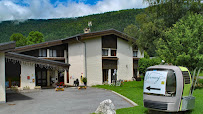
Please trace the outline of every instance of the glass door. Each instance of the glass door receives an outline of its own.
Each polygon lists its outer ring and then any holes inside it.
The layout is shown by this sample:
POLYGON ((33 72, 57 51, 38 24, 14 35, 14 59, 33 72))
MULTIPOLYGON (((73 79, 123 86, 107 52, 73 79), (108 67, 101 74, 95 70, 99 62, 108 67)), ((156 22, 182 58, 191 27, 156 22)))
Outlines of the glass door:
POLYGON ((37 76, 36 85, 39 86, 44 86, 42 87, 47 86, 47 74, 46 70, 41 70, 43 71, 37 71, 36 75, 37 74, 36 78, 37 76))

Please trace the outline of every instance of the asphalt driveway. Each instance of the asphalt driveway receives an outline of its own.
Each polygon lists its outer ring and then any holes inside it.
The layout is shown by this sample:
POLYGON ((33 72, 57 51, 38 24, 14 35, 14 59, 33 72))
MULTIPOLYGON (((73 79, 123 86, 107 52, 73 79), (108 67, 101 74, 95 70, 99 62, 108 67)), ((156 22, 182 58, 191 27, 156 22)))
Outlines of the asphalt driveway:
POLYGON ((92 88, 88 88, 85 90, 77 90, 77 88, 65 88, 65 91, 59 91, 57 92, 53 89, 42 89, 41 91, 28 93, 23 93, 19 94, 15 93, 8 93, 7 96, 7 103, 5 104, 0 104, 0 114, 87 114, 92 113, 96 110, 99 105, 99 103, 103 101, 103 100, 110 99, 112 100, 116 108, 117 109, 121 108, 132 107, 133 106, 122 98, 109 91, 101 89, 92 88))

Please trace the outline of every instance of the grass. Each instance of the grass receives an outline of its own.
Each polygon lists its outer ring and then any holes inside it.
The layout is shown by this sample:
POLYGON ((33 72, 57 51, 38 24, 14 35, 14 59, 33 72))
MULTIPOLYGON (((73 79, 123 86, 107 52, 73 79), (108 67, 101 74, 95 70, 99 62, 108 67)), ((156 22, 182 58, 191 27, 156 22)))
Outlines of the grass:
MULTIPOLYGON (((116 113, 119 114, 148 114, 148 109, 143 106, 143 81, 134 81, 130 82, 124 82, 124 85, 122 87, 118 87, 106 85, 97 85, 92 87, 102 88, 115 91, 116 92, 121 94, 126 97, 130 99, 139 105, 139 106, 132 107, 128 108, 124 108, 116 110, 116 113)), ((203 99, 202 101, 203 95, 203 88, 201 87, 195 89, 193 96, 194 95, 196 99, 195 102, 195 109, 191 111, 185 112, 188 114, 203 114, 203 109, 202 111, 203 105, 203 99)), ((198 82, 203 84, 203 79, 199 80, 200 81, 198 82)))
POLYGON ((203 76, 203 72, 202 71, 199 75, 199 76, 203 76))

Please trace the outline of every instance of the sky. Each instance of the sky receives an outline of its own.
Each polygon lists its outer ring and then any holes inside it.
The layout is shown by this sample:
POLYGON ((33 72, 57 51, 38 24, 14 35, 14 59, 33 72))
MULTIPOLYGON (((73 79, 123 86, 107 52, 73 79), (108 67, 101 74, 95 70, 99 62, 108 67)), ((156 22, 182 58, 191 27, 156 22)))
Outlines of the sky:
POLYGON ((0 0, 0 22, 8 20, 19 20, 36 19, 45 19, 62 18, 66 18, 84 16, 92 14, 102 13, 110 11, 116 11, 124 9, 140 8, 144 8, 148 6, 146 3, 143 3, 143 0, 0 0))

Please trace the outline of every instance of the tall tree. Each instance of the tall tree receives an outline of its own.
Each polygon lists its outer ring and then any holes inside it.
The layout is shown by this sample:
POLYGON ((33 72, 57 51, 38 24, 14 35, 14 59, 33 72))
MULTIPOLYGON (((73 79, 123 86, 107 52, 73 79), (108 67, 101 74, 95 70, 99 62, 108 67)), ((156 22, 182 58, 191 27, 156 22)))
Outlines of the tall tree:
POLYGON ((163 31, 166 29, 164 20, 162 19, 154 19, 155 14, 153 14, 141 13, 136 16, 136 21, 135 25, 131 25, 127 26, 124 30, 125 33, 136 38, 137 40, 136 44, 138 45, 139 49, 144 50, 146 50, 149 55, 152 56, 156 56, 156 51, 155 53, 156 47, 157 42, 159 38, 160 37, 161 37, 163 31))
POLYGON ((148 8, 147 9, 148 12, 153 13, 157 13, 157 18, 163 18, 165 21, 168 27, 172 26, 173 23, 174 25, 176 21, 184 16, 189 11, 194 13, 198 13, 202 12, 202 5, 201 0, 142 0, 145 2, 149 3, 150 7, 148 8))
POLYGON ((27 38, 28 40, 27 45, 29 45, 39 43, 44 42, 44 37, 42 33, 38 31, 31 31, 28 36, 27 38))
POLYGON ((179 65, 186 66, 192 69, 196 68, 194 67, 199 67, 203 65, 203 16, 199 14, 189 14, 184 17, 185 18, 180 19, 180 21, 173 25, 174 26, 164 33, 164 36, 166 40, 161 39, 160 38, 157 52, 160 57, 164 60, 169 63, 173 63, 175 65, 179 65))
POLYGON ((129 25, 125 28, 124 29, 124 33, 125 33, 132 37, 136 39, 139 37, 138 32, 138 27, 135 25, 131 24, 129 25))
POLYGON ((22 35, 24 34, 18 33, 13 33, 10 38, 11 41, 16 41, 16 45, 17 47, 26 45, 27 41, 26 37, 24 36, 22 35))

